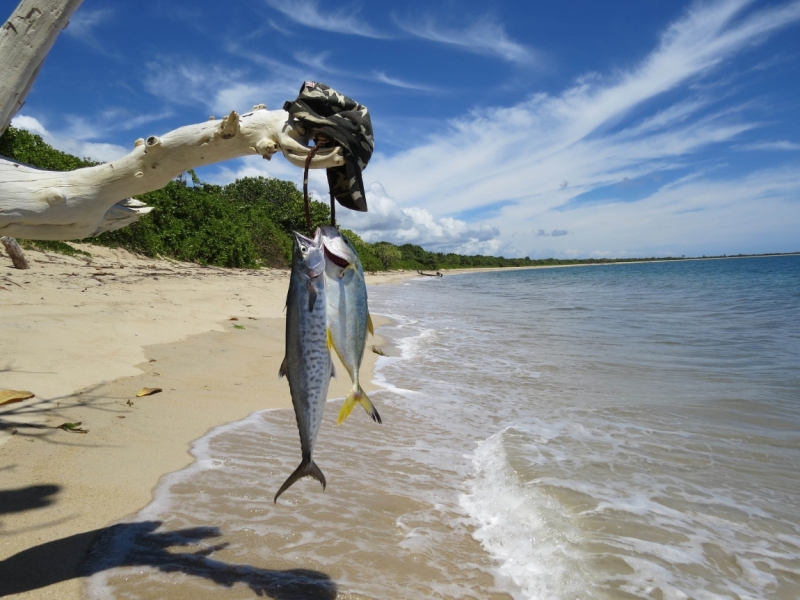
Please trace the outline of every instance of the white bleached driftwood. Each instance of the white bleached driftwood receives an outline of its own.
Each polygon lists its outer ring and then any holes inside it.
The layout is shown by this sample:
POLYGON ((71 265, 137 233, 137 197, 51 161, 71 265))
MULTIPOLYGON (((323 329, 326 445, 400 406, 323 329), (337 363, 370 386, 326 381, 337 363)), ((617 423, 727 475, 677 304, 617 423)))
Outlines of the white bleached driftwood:
POLYGON ((0 135, 5 131, 11 119, 19 110, 38 73, 45 58, 61 30, 65 28, 69 18, 83 0, 22 0, 10 17, 0 28, 0 135))
MULTIPOLYGON (((67 172, 49 172, 5 160, 0 160, 0 235, 43 240, 74 240, 88 237, 129 224, 145 212, 147 207, 117 204, 136 195, 158 189, 188 169, 248 155, 260 155, 267 159, 280 150, 292 164, 302 167, 310 150, 303 135, 295 129, 288 114, 284 110, 269 111, 259 105, 241 118, 235 111, 223 119, 183 127, 163 135, 136 140, 134 150, 130 154, 109 163, 67 172)), ((344 164, 340 148, 320 149, 311 162, 312 168, 325 168, 344 164)))
POLYGON ((4 237, 0 237, 0 244, 3 245, 12 261, 13 266, 18 269, 26 270, 30 268, 29 264, 22 251, 19 245, 15 239, 3 236, 4 237))

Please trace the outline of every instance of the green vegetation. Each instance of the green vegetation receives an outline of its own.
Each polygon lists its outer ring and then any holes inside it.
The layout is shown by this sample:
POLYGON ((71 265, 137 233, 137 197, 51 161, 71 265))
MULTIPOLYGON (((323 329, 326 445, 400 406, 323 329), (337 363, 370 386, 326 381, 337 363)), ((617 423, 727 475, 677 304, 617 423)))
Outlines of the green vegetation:
MULTIPOLYGON (((302 195, 293 183, 275 179, 245 178, 225 186, 202 183, 193 171, 189 171, 191 182, 182 177, 159 190, 138 197, 155 208, 151 213, 130 226, 85 241, 93 244, 122 248, 148 256, 159 256, 224 267, 255 268, 265 266, 285 268, 291 264, 291 231, 307 231, 302 195)), ((365 271, 401 269, 420 270, 596 264, 650 260, 680 260, 684 258, 588 259, 509 259, 502 257, 434 253, 413 244, 395 245, 388 242, 367 243, 354 232, 342 229, 357 251, 365 271)), ((63 171, 99 164, 87 159, 80 159, 52 148, 37 135, 10 126, 0 138, 0 155, 43 169, 63 171)), ((23 247, 73 254, 87 254, 63 242, 18 240, 23 247)), ((311 215, 314 226, 330 222, 330 208, 325 202, 311 202, 311 215)))
POLYGON ((42 251, 59 253, 70 256, 82 255, 87 256, 91 256, 91 254, 85 251, 73 247, 67 243, 59 241, 35 240, 18 240, 18 242, 23 249, 34 249, 42 251))
POLYGON ((5 133, 0 138, 0 156, 4 156, 19 162, 40 168, 55 171, 67 171, 89 166, 93 166, 99 163, 86 159, 81 159, 54 149, 43 141, 41 137, 26 131, 9 126, 5 133))

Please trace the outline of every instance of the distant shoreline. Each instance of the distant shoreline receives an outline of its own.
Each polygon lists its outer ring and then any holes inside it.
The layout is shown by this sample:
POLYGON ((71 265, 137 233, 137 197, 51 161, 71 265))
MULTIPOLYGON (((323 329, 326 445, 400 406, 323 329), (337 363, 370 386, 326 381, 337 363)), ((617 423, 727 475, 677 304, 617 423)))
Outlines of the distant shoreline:
POLYGON ((449 269, 445 268, 437 269, 443 276, 467 273, 521 270, 538 269, 609 266, 648 263, 679 262, 694 261, 760 258, 791 256, 800 256, 800 251, 791 253, 782 253, 702 257, 676 258, 652 259, 610 260, 606 262, 596 262, 544 265, 535 265, 515 267, 484 267, 449 269))

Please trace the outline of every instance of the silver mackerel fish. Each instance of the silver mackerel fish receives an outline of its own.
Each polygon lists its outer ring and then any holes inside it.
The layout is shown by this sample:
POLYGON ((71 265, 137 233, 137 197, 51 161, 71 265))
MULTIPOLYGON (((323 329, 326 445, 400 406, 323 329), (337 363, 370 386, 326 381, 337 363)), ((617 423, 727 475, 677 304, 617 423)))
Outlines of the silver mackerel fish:
POLYGON ((329 343, 334 349, 348 372, 353 383, 352 389, 341 408, 337 419, 338 425, 344 421, 357 403, 361 404, 373 420, 382 423, 381 418, 376 409, 361 387, 359 379, 359 372, 366 343, 367 332, 373 329, 368 310, 367 293, 362 266, 355 250, 350 243, 334 226, 322 226, 320 230, 326 258, 325 277, 328 329, 330 338, 329 343))
POLYGON ((325 477, 312 458, 315 441, 321 425, 330 380, 333 375, 333 365, 328 347, 326 328, 326 305, 324 280, 325 260, 319 229, 313 241, 297 232, 294 240, 291 275, 286 307, 286 353, 278 375, 287 377, 300 436, 302 457, 300 464, 284 483, 275 495, 274 502, 287 489, 300 478, 310 476, 320 481, 324 490, 326 485, 325 477))

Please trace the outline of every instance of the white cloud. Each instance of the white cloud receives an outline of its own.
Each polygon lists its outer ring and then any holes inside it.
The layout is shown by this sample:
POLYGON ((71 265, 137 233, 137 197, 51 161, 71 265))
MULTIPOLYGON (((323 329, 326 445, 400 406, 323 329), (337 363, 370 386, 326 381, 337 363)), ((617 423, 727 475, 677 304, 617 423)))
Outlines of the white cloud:
MULTIPOLYGON (((225 185, 239 179, 247 177, 257 177, 276 178, 288 181, 292 181, 302 189, 302 171, 284 159, 279 152, 269 161, 257 156, 250 156, 233 161, 229 161, 217 167, 212 167, 213 171, 208 175, 200 176, 205 181, 219 185, 225 185)), ((323 171, 317 170, 311 170, 309 178, 310 184, 316 196, 321 197, 317 190, 327 190, 327 181, 323 171)))
POLYGON ((483 18, 467 27, 459 29, 441 27, 432 16, 428 15, 414 22, 406 21, 395 17, 395 22, 408 33, 421 38, 436 42, 455 46, 463 50, 484 55, 496 56, 511 62, 522 63, 530 63, 537 62, 539 58, 536 52, 510 39, 502 26, 489 16, 483 18))
POLYGON ((343 226, 353 229, 368 242, 388 241, 398 244, 413 243, 435 251, 446 249, 467 254, 483 253, 491 254, 499 247, 498 230, 488 225, 471 226, 465 222, 451 217, 436 218, 426 209, 418 207, 401 208, 385 191, 379 183, 373 183, 367 192, 369 212, 338 211, 337 215, 343 226))
MULTIPOLYGON (((554 251, 608 251, 611 244, 603 244, 601 237, 619 238, 621 226, 637 231, 636 218, 594 223, 595 231, 588 237, 577 219, 587 211, 570 211, 569 222, 561 209, 577 195, 609 184, 659 171, 685 169, 702 174, 694 158, 699 151, 733 139, 760 125, 745 118, 747 106, 712 110, 721 95, 705 96, 686 85, 707 77, 737 53, 752 47, 774 32, 800 20, 800 1, 745 13, 745 0, 724 0, 719 2, 697 4, 665 31, 656 49, 631 70, 610 75, 591 74, 557 95, 537 94, 509 108, 476 109, 470 114, 451 121, 446 131, 423 139, 416 147, 391 157, 376 154, 364 175, 367 181, 380 182, 402 210, 423 205, 435 220, 502 201, 508 202, 488 223, 499 228, 508 241, 512 233, 527 231, 527 241, 508 242, 500 249, 525 255, 536 249, 534 223, 548 231, 567 229, 569 236, 544 237, 554 251), (679 89, 685 93, 656 111, 640 107, 679 89), (629 119, 635 108, 645 115, 629 119)), ((639 215, 644 202, 620 204, 629 215, 639 215)), ((650 238, 640 236, 643 245, 650 238)))
MULTIPOLYGON (((297 96, 298 85, 308 74, 304 71, 287 68, 259 55, 247 54, 248 58, 257 64, 279 71, 261 79, 251 80, 245 68, 233 69, 227 66, 202 64, 194 60, 184 60, 174 57, 167 57, 148 63, 144 84, 148 92, 170 103, 189 106, 204 107, 210 114, 218 117, 234 110, 248 110, 256 104, 263 103, 273 109, 283 105, 284 100, 297 96)), ((232 46, 228 49, 234 53, 241 52, 237 47, 232 46)))
POLYGON ((742 144, 737 146, 737 149, 748 150, 753 150, 757 151, 761 150, 766 151, 795 151, 800 150, 800 144, 784 140, 779 140, 781 141, 762 142, 747 144, 742 144))
POLYGON ((407 82, 397 78, 391 77, 380 71, 373 72, 373 77, 375 81, 394 87, 405 89, 421 91, 436 91, 435 88, 421 84, 407 82))
POLYGON ((58 132, 51 132, 37 119, 29 115, 19 114, 10 123, 15 127, 26 130, 41 136, 45 142, 57 149, 80 158, 89 158, 96 161, 107 162, 129 153, 132 148, 128 149, 118 145, 88 141, 96 136, 93 131, 85 131, 77 136, 70 130, 58 132))
POLYGON ((267 4, 288 18, 300 24, 310 28, 344 34, 375 38, 383 38, 388 37, 377 31, 365 22, 357 18, 354 14, 355 10, 343 8, 337 11, 325 14, 320 9, 318 2, 311 0, 266 0, 267 4))

